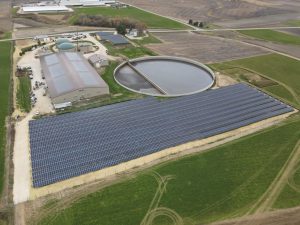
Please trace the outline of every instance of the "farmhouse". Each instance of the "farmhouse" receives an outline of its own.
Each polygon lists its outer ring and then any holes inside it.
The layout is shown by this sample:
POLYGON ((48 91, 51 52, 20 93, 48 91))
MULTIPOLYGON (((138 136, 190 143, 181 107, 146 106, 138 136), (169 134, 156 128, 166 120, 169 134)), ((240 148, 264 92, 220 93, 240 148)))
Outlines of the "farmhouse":
POLYGON ((62 103, 79 101, 80 100, 104 95, 109 94, 109 89, 107 84, 103 81, 99 75, 83 56, 79 53, 75 52, 61 52, 59 53, 51 54, 40 58, 42 71, 44 77, 45 77, 48 88, 48 93, 51 99, 53 104, 60 104, 62 103))

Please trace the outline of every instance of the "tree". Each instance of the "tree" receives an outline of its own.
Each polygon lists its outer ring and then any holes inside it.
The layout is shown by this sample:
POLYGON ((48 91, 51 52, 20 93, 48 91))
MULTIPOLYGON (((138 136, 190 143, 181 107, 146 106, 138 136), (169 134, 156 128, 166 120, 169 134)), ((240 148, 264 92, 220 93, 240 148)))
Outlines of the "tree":
POLYGON ((204 26, 204 22, 200 22, 199 25, 200 28, 203 28, 204 26))
POLYGON ((199 26, 199 22, 194 22, 193 25, 197 27, 199 26))
POLYGON ((127 27, 123 24, 119 24, 116 28, 118 34, 125 35, 127 33, 126 28, 127 27))
POLYGON ((191 19, 189 19, 188 23, 191 25, 193 25, 193 20, 191 19))

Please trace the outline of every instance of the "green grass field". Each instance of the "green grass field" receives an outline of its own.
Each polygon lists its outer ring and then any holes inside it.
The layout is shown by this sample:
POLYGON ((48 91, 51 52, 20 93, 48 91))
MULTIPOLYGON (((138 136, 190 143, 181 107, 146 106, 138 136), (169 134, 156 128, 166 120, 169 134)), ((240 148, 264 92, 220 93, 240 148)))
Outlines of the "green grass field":
MULTIPOLYGON (((275 81, 279 83, 281 87, 279 88, 269 88, 267 87, 263 88, 282 99, 284 99, 299 108, 300 104, 300 62, 294 59, 283 56, 276 54, 271 54, 267 55, 260 56, 244 59, 221 63, 219 64, 211 64, 212 68, 221 71, 225 71, 229 69, 240 69, 242 70, 247 69, 264 76, 275 81)), ((230 73, 227 75, 231 75, 230 73)))
POLYGON ((3 186, 4 166, 4 152, 6 141, 5 142, 6 137, 5 120, 8 115, 9 111, 9 96, 10 82, 11 64, 11 60, 10 56, 11 50, 11 42, 0 42, 0 103, 1 107, 0 114, 0 193, 2 193, 3 186))
POLYGON ((140 45, 153 44, 162 43, 160 40, 153 36, 154 35, 149 34, 149 36, 147 37, 142 38, 144 39, 138 40, 133 40, 134 42, 140 45))
MULTIPOLYGON (((56 213, 52 212, 45 218, 41 220, 39 224, 59 225, 84 224, 113 225, 117 224, 128 225, 139 225, 146 213, 157 188, 157 184, 152 174, 156 172, 163 176, 174 176, 167 184, 167 190, 163 195, 159 203, 159 207, 165 207, 174 211, 182 218, 185 224, 200 224, 241 215, 249 209, 267 189, 270 184, 285 162, 300 137, 300 120, 299 119, 263 131, 224 145, 203 153, 199 153, 176 161, 167 162, 141 173, 136 177, 85 196, 75 202, 69 207, 62 209, 55 207, 56 213)), ((156 225, 170 224, 167 217, 161 216, 154 220, 156 225)))
POLYGON ((110 7, 81 7, 79 8, 74 8, 74 14, 75 15, 70 18, 70 23, 74 23, 74 22, 78 17, 80 14, 97 15, 101 15, 111 17, 127 18, 134 19, 138 21, 142 22, 150 28, 176 29, 190 29, 190 27, 176 21, 163 17, 132 7, 118 9, 110 7))
POLYGON ((31 110, 31 103, 30 96, 31 86, 31 82, 28 76, 24 77, 20 77, 18 78, 19 84, 16 96, 18 105, 21 110, 21 111, 28 112, 31 110))
POLYGON ((290 20, 286 22, 287 25, 292 26, 298 27, 299 26, 300 28, 300 20, 290 20))
POLYGON ((300 45, 300 37, 273 30, 267 30, 269 29, 263 30, 259 29, 261 30, 244 30, 238 31, 241 33, 245 35, 260 39, 262 40, 274 42, 283 44, 300 45))
POLYGON ((158 55, 149 49, 140 45, 141 46, 135 46, 131 45, 121 48, 116 47, 111 44, 107 42, 105 42, 103 43, 108 50, 109 55, 116 56, 124 56, 130 59, 145 56, 153 56, 158 55))

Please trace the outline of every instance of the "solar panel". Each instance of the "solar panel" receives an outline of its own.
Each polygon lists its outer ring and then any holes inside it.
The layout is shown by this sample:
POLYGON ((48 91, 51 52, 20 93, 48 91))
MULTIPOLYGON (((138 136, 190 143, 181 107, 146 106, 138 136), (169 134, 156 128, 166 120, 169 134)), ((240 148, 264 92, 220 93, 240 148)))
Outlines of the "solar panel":
POLYGON ((291 107, 259 91, 244 84, 238 84, 204 92, 198 94, 170 99, 160 100, 153 98, 149 98, 121 103, 83 111, 30 121, 30 138, 33 186, 39 187, 115 165, 188 142, 205 138, 222 133, 275 116, 292 111, 291 107))

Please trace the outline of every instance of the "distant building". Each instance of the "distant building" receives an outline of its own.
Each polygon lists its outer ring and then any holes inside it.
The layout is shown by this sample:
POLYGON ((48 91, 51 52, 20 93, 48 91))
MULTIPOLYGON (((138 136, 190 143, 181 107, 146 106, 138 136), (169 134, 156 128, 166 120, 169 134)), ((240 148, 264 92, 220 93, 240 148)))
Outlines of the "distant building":
POLYGON ((116 2, 115 0, 57 0, 57 2, 59 5, 68 6, 103 6, 113 4, 117 3, 116 2))
POLYGON ((74 11, 72 9, 65 6, 55 5, 51 5, 47 6, 24 6, 20 9, 19 13, 23 14, 38 13, 57 13, 70 12, 74 11))
POLYGON ((52 41, 52 37, 51 39, 48 35, 37 35, 39 36, 35 36, 34 39, 34 40, 42 42, 48 43, 52 41))
POLYGON ((94 67, 99 68, 103 66, 108 66, 109 64, 109 60, 108 62, 107 56, 99 54, 95 54, 91 56, 88 59, 88 60, 94 67))
POLYGON ((51 99, 53 104, 58 104, 65 103, 74 102, 90 98, 109 94, 109 87, 95 70, 81 54, 76 52, 63 52, 57 53, 40 57, 42 73, 45 78, 48 87, 47 91, 51 99))

